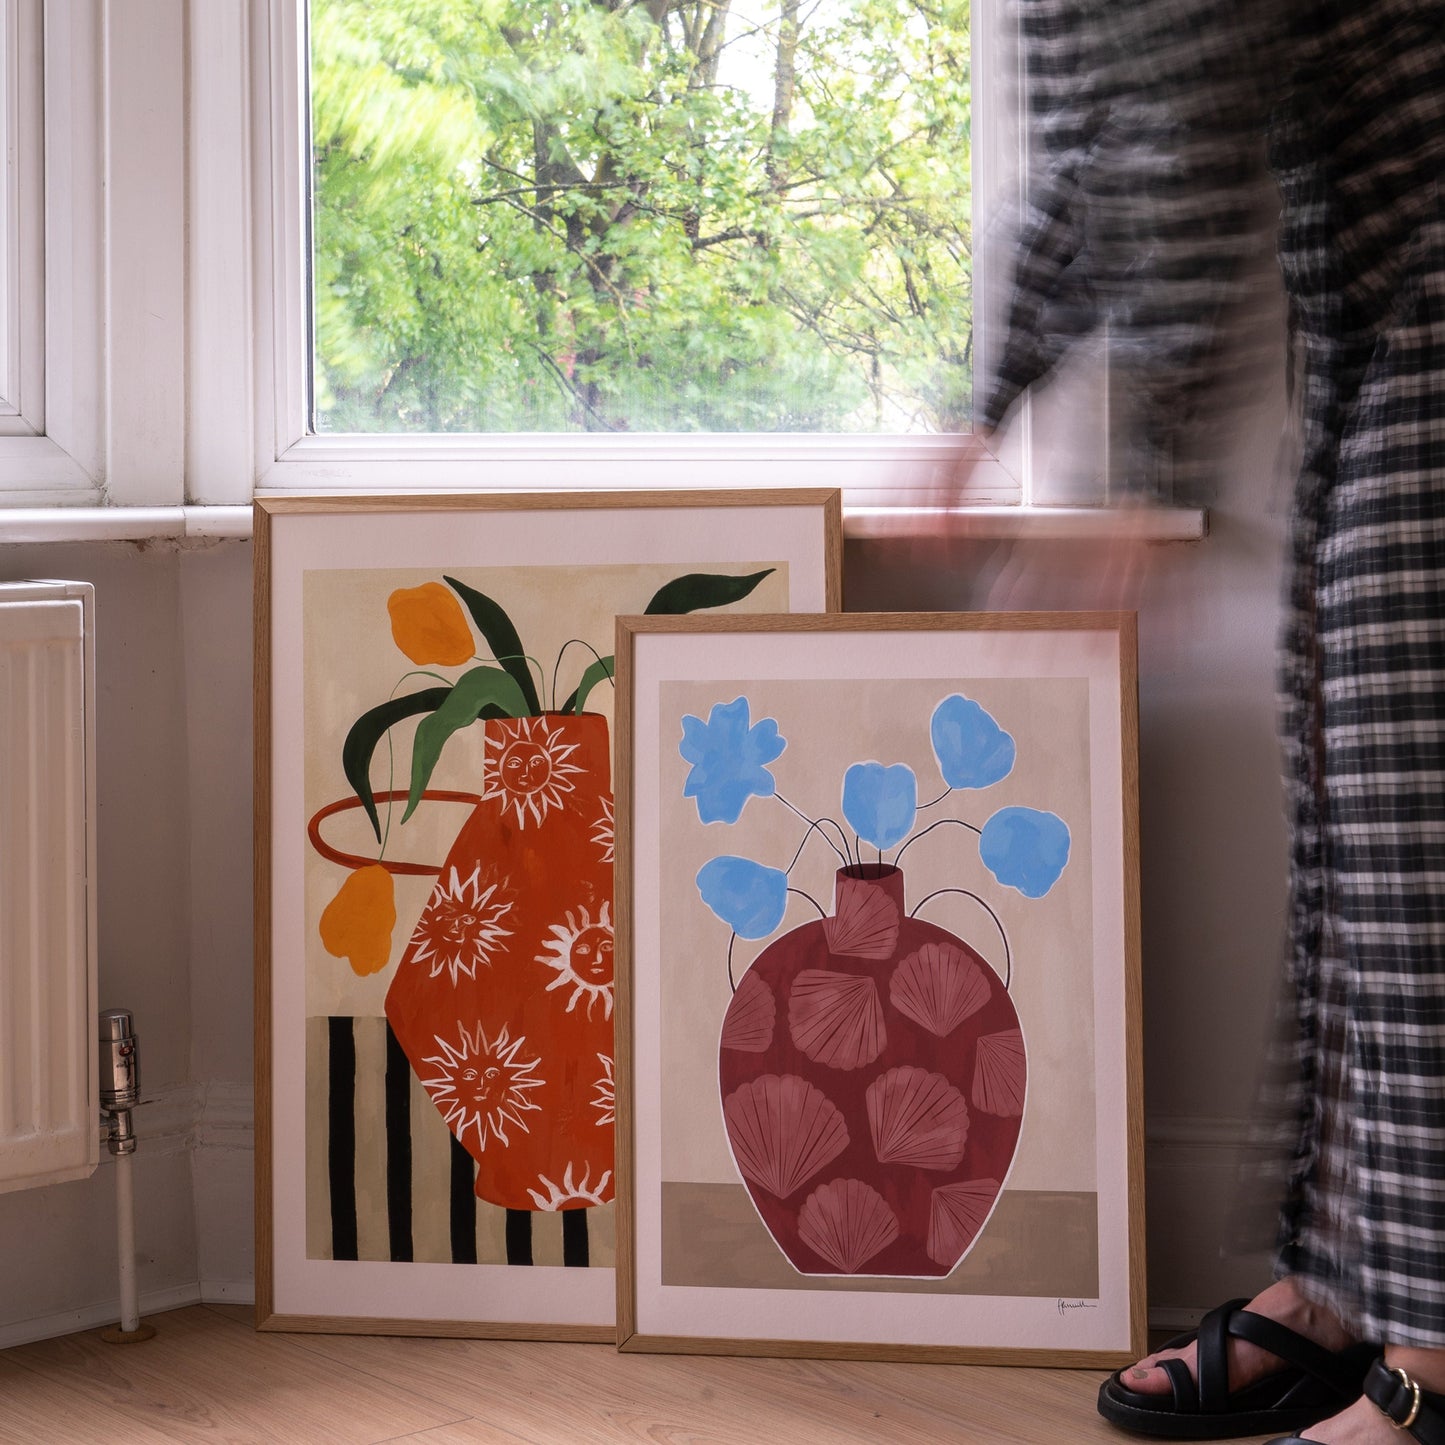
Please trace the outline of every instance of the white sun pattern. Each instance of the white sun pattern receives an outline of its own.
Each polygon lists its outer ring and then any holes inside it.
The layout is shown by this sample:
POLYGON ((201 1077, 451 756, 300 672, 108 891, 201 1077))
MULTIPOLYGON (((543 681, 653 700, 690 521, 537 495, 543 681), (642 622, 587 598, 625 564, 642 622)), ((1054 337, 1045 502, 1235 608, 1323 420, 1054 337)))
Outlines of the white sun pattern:
POLYGON ((604 1019, 611 1017, 614 1005, 613 932, 610 916, 610 902, 604 900, 595 923, 586 907, 578 907, 576 917, 570 909, 565 916, 565 923, 550 926, 551 938, 543 941, 544 952, 537 955, 535 961, 555 971, 558 976, 547 985, 547 993, 571 985, 572 991, 566 1010, 570 1014, 585 997, 587 1017, 591 1018, 598 1003, 602 1003, 604 1019))
POLYGON ((599 848, 601 861, 609 864, 614 862, 615 830, 614 804, 611 798, 604 796, 602 800, 602 814, 592 825, 591 842, 599 848))
POLYGON ((602 1067, 603 1074, 593 1082, 594 1096, 590 1101, 591 1107, 599 1111, 599 1116, 595 1122, 598 1127, 615 1124, 615 1087, 613 1058, 599 1052, 597 1057, 602 1067))
POLYGON ((586 770, 568 761, 579 745, 565 742, 549 725, 545 717, 521 718, 499 730, 500 736, 494 745, 489 737, 483 761, 483 799, 501 799, 503 812, 514 809, 519 828, 527 828, 529 819, 539 825, 552 809, 565 806, 565 796, 575 791, 574 779, 586 770))
POLYGON ((505 1147, 510 1143, 508 1129, 530 1132, 523 1115, 540 1109, 529 1097, 529 1091, 543 1087, 545 1080, 533 1074, 541 1059, 519 1060, 526 1036, 511 1039, 505 1025, 494 1038, 488 1038, 481 1022, 471 1031, 459 1023, 457 1045, 434 1035, 442 1054, 425 1058, 424 1063, 438 1070, 434 1076, 420 1080, 458 1140, 464 1143, 468 1130, 475 1133, 479 1150, 485 1151, 490 1139, 505 1147))
POLYGON ((414 931, 415 949, 413 961, 430 967, 430 977, 435 978, 447 970, 454 987, 462 974, 475 980, 478 965, 490 966, 497 945, 513 933, 501 922, 512 911, 512 899, 497 896, 504 885, 496 882, 481 886, 479 863, 464 881, 453 865, 449 880, 434 892, 414 931))
POLYGON ((606 1202, 603 1197, 612 1174, 612 1170, 604 1170, 594 1185, 590 1178, 590 1165, 585 1169, 579 1182, 575 1178, 575 1166, 570 1161, 566 1166, 560 1185, 539 1172, 538 1181, 545 1191, 527 1190, 539 1211, 553 1212, 564 1208, 596 1207, 606 1202))

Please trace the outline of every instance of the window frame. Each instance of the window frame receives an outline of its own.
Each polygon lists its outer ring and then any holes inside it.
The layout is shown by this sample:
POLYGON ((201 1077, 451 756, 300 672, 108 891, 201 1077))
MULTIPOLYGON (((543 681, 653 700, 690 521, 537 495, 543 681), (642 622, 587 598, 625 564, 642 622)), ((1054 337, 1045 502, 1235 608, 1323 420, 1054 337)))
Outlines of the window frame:
POLYGON ((5 370, 10 392, 0 413, 0 500, 12 505, 80 505, 104 500, 104 367, 102 176, 102 60, 104 48, 100 7, 33 0, 0 0, 5 76, 0 120, 6 152, 3 257, 0 280, 6 289, 5 370))
MULTIPOLYGON (((535 434, 416 436, 317 435, 308 431, 309 337, 307 333, 308 243, 305 0, 260 0, 250 10, 251 169, 254 312, 250 378, 242 379, 231 344, 231 379, 215 382, 209 406, 191 405, 192 420, 216 415, 242 391, 255 397, 251 479, 256 490, 321 492, 366 489, 543 489, 571 487, 834 485, 854 507, 1025 504, 1030 417, 1027 405, 1001 447, 990 450, 974 435, 902 437, 841 434, 633 434, 626 436, 535 434)), ((975 197, 1017 201, 1023 176, 1020 132, 1003 117, 1002 99, 1018 78, 1003 74, 1011 48, 1002 42, 1003 0, 976 0, 973 27, 975 197)), ((231 28, 221 15, 239 0, 211 0, 192 9, 191 65, 214 71, 217 32, 231 28)), ((234 466, 193 471, 193 500, 236 503, 249 500, 250 489, 234 466)), ((193 292, 203 300, 238 271, 221 237, 214 256, 192 254, 193 292)), ((998 289, 981 284, 975 247, 975 356, 978 375, 986 374, 991 330, 985 298, 998 289)), ((192 115, 197 148, 214 157, 224 118, 192 115)), ((192 72, 192 104, 213 109, 226 88, 192 72)), ((206 368, 214 379, 218 349, 201 336, 206 368)), ((235 135, 228 142, 233 156, 246 139, 235 135)), ((235 324, 213 328, 238 339, 235 324)))

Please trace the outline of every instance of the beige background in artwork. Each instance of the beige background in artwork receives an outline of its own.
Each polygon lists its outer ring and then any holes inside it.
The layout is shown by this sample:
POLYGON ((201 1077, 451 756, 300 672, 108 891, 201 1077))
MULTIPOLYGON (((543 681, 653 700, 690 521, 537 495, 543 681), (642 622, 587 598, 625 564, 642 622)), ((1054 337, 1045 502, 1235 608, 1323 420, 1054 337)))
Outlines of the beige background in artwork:
MULTIPOLYGON (((615 615, 642 611, 659 586, 691 569, 745 575, 771 566, 776 569, 749 597, 726 610, 737 612, 786 611, 789 603, 787 564, 766 560, 698 567, 672 563, 434 569, 307 570, 303 581, 305 760, 305 808, 307 819, 326 804, 351 795, 341 767, 341 744, 357 716, 393 695, 440 685, 437 677, 415 676, 397 685, 413 667, 392 640, 386 601, 392 590, 441 580, 441 569, 497 601, 511 617, 523 644, 543 669, 537 684, 545 705, 552 705, 552 677, 559 650, 572 638, 584 639, 600 655, 612 653, 615 615)), ((305 861, 306 1015, 380 1015, 394 971, 435 882, 434 876, 396 877, 397 921, 388 967, 365 979, 323 950, 315 924, 347 873, 307 847, 305 861)), ((404 826, 399 825, 404 803, 394 807, 387 857, 440 865, 468 812, 464 804, 423 803, 404 826)), ((478 792, 481 770, 481 728, 470 728, 450 738, 430 782, 431 788, 478 792)), ((364 814, 358 807, 323 823, 326 840, 343 851, 373 859, 379 850, 364 814)), ((408 787, 414 718, 391 729, 395 779, 388 785, 386 743, 377 748, 371 776, 376 791, 408 787)), ((571 646, 562 660, 557 698, 564 701, 595 654, 582 646, 571 646)), ((592 692, 587 710, 604 713, 612 724, 614 689, 605 682, 592 692)), ((463 667, 425 669, 451 683, 467 669, 463 667)))
MULTIPOLYGON (((779 794, 810 817, 841 817, 843 772, 854 761, 906 762, 917 772, 920 803, 945 790, 931 746, 928 723, 938 702, 957 691, 979 702, 1017 742, 1017 760, 1009 776, 985 790, 955 790, 943 803, 920 812, 918 828, 946 816, 981 826, 1001 806, 1023 805, 1056 811, 1071 829, 1071 858, 1059 882, 1042 899, 1029 899, 995 881, 978 859, 976 835, 960 827, 940 828, 909 849, 903 859, 908 909, 937 887, 961 886, 984 897, 1006 927, 1013 958, 1012 997, 1021 1017, 1029 1064, 1028 1096, 1018 1152, 1006 1186, 1013 1190, 1092 1191, 1096 1186, 1096 1103, 1094 1089, 1094 994, 1088 696, 1085 678, 970 680, 664 682, 661 689, 662 752, 659 765, 662 808, 660 919, 664 961, 661 1006, 661 1178, 666 1181, 738 1183, 723 1128, 717 1081, 717 1038, 730 994, 726 964, 729 931, 701 901, 693 879, 705 860, 727 852, 786 869, 807 826, 775 798, 750 798, 737 825, 701 824, 683 790, 689 767, 675 748, 685 713, 706 719, 713 704, 748 695, 752 721, 774 716, 789 746, 771 767, 779 794)), ((960 935, 1003 974, 1003 948, 994 922, 972 901, 952 895, 932 900, 921 916, 960 935)), ((837 856, 815 834, 789 880, 830 911, 837 856)), ((732 955, 735 980, 768 942, 739 940, 732 955)), ((791 896, 781 932, 818 916, 805 901, 791 896)))

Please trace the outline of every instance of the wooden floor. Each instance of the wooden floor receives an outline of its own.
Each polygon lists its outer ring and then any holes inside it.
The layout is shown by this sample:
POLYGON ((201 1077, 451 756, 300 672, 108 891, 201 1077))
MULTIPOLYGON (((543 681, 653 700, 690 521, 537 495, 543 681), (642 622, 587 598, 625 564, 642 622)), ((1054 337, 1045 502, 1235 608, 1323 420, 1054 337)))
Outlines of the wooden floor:
POLYGON ((1128 1445, 1094 1413, 1099 1373, 1003 1368, 622 1355, 605 1346, 254 1333, 246 1307, 196 1306, 148 1318, 158 1336, 145 1344, 107 1345, 95 1331, 0 1352, 0 1441, 5 1445, 127 1445, 131 1442, 413 1442, 417 1445, 474 1445, 478 1442, 577 1445, 623 1442, 670 1445, 931 1445, 959 1441, 1006 1445, 1128 1445))

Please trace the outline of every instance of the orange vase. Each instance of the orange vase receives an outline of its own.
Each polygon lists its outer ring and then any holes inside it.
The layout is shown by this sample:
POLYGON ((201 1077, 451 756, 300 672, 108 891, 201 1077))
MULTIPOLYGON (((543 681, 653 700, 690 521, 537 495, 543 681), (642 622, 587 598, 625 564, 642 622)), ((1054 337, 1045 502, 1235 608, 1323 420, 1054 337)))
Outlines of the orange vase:
POLYGON ((385 1013, 416 1074, 453 1133, 478 1164, 475 1192, 483 1200, 513 1210, 576 1209, 607 1203, 614 1193, 613 992, 613 808, 607 723, 600 715, 547 715, 485 722, 482 799, 458 834, 388 992, 385 1013))

